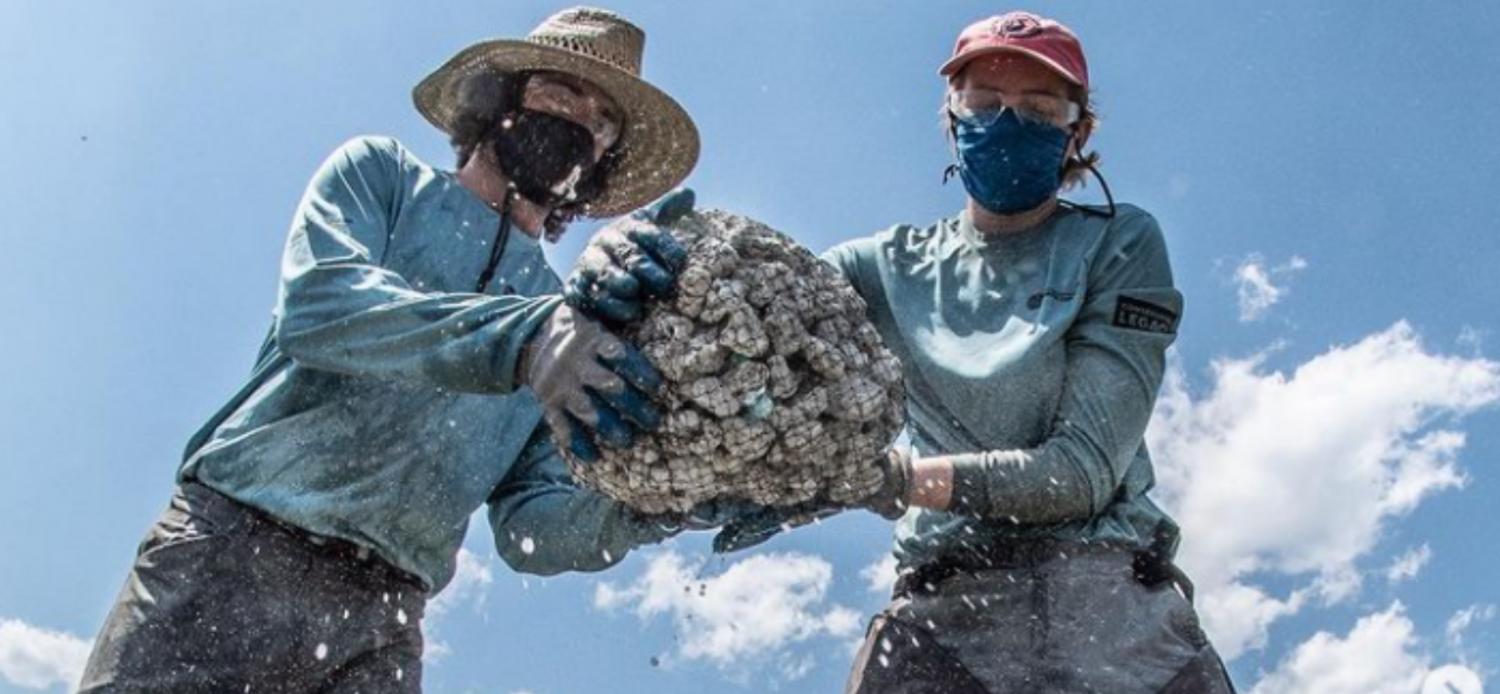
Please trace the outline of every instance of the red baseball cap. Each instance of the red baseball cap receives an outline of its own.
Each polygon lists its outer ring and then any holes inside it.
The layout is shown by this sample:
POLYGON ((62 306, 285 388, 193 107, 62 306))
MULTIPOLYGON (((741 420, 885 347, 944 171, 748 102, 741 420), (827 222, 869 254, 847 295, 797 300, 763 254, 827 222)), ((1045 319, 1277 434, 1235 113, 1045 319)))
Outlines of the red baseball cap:
POLYGON ((1087 90, 1089 85, 1087 65, 1080 42, 1070 29, 1056 21, 1027 12, 1015 11, 981 20, 967 27, 960 35, 955 45, 952 57, 941 66, 939 74, 951 78, 970 61, 978 57, 1004 52, 1017 53, 1034 58, 1058 73, 1070 82, 1087 90))

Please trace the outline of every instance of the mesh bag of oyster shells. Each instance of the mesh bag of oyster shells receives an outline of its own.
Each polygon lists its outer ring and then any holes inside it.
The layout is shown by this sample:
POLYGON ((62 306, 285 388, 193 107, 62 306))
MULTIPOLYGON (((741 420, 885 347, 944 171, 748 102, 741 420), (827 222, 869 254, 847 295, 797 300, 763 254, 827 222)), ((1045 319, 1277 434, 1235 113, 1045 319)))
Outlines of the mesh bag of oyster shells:
POLYGON ((617 333, 640 349, 666 380, 658 401, 665 416, 662 426, 624 451, 601 447, 599 460, 584 464, 560 446, 576 479, 645 513, 686 512, 704 500, 729 499, 787 507, 815 500, 851 503, 877 491, 883 480, 874 462, 904 424, 904 388, 900 366, 867 319, 865 302, 840 274, 785 235, 749 218, 712 209, 688 214, 669 228, 690 254, 671 296, 648 303, 640 319, 622 327, 617 333))

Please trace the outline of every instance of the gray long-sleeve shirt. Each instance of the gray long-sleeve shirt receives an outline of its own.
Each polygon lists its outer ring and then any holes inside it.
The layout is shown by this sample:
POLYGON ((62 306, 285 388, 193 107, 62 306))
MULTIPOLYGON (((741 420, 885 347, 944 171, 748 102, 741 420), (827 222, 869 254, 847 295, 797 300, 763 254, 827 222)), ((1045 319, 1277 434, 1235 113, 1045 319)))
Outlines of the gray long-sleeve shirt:
POLYGON ((535 239, 516 229, 504 239, 496 271, 485 293, 475 291, 501 227, 499 216, 448 173, 423 164, 391 138, 358 138, 334 152, 312 179, 293 220, 283 262, 273 327, 251 380, 190 444, 179 478, 196 480, 304 530, 357 543, 419 578, 435 593, 451 579, 470 515, 487 502, 497 550, 515 569, 544 575, 569 570, 598 570, 618 562, 635 545, 662 539, 662 530, 617 503, 573 485, 529 390, 515 381, 516 364, 525 341, 559 304, 560 282, 535 239))
POLYGON ((921 455, 952 455, 955 467, 954 505, 948 513, 914 509, 896 526, 896 554, 904 568, 1017 540, 1107 541, 1143 547, 1165 515, 1147 496, 1155 477, 1143 436, 1164 372, 1164 353, 1175 337, 1183 299, 1173 285, 1164 239, 1153 217, 1137 208, 1123 204, 1113 219, 1063 207, 1038 227, 1013 235, 982 237, 964 213, 923 228, 903 225, 831 249, 824 257, 843 272, 869 304, 869 313, 887 344, 900 356, 908 383, 910 434, 921 455))

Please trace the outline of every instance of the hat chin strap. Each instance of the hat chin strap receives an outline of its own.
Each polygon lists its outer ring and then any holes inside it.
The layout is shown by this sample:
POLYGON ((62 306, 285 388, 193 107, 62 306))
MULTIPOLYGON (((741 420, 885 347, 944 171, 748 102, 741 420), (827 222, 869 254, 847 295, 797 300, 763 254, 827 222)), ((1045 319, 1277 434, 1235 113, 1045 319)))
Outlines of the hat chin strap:
POLYGON ((514 203, 514 194, 507 191, 500 210, 500 220, 495 238, 492 244, 486 266, 477 281, 475 293, 485 294, 497 271, 498 263, 508 239, 513 224, 512 213, 512 207, 514 203))

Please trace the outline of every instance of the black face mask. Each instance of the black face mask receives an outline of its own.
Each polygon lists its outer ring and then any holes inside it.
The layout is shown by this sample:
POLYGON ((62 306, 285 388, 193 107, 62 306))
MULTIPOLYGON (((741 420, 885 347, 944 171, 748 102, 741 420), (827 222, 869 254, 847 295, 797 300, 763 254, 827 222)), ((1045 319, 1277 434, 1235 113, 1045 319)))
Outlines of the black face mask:
POLYGON ((535 204, 550 208, 586 202, 599 195, 601 172, 594 157, 594 138, 586 127, 561 117, 532 110, 520 109, 505 121, 495 138, 493 146, 502 171, 520 194, 535 204))

